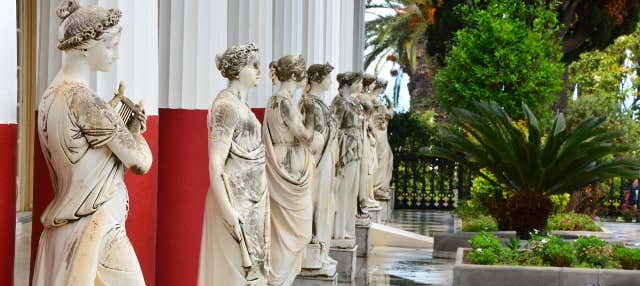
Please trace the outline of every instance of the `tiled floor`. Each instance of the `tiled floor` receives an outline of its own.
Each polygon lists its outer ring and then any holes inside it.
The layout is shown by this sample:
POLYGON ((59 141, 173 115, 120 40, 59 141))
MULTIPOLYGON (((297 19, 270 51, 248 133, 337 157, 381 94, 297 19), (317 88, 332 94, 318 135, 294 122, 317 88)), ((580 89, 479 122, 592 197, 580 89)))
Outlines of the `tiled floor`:
POLYGON ((631 223, 609 222, 603 222, 604 226, 610 230, 614 235, 613 241, 618 241, 623 242, 626 246, 636 248, 640 248, 640 223, 631 223))
MULTIPOLYGON (((358 260, 358 274, 354 285, 366 285, 381 286, 438 285, 447 286, 451 285, 453 261, 449 260, 432 259, 432 249, 417 249, 377 247, 372 250, 370 258, 358 260)), ((435 212, 400 210, 395 210, 389 225, 424 235, 439 231, 449 231, 451 224, 451 216, 444 212, 435 212)), ((16 249, 15 286, 28 286, 28 280, 31 233, 31 213, 19 213, 18 217, 16 238, 17 242, 16 249)))

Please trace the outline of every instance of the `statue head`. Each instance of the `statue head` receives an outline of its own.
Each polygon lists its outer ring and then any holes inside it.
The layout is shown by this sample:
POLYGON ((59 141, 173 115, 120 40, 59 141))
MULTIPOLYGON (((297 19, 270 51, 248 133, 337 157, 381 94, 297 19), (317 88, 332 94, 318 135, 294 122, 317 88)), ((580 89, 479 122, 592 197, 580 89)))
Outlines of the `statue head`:
POLYGON ((330 75, 334 68, 328 63, 324 64, 314 64, 309 67, 307 71, 308 79, 308 87, 319 87, 323 92, 329 89, 331 85, 331 79, 330 75))
POLYGON ((110 71, 114 62, 119 58, 119 42, 122 29, 118 24, 122 14, 119 9, 107 9, 94 5, 80 6, 78 0, 64 0, 59 3, 56 12, 57 16, 62 20, 58 30, 58 49, 68 53, 78 53, 86 58, 91 69, 99 71, 110 71))
POLYGON ((373 84, 373 86, 371 90, 373 95, 377 96, 383 93, 386 89, 388 82, 386 79, 378 78, 377 78, 373 84))
POLYGON ((362 74, 358 72, 347 72, 345 73, 341 73, 337 75, 337 80, 339 84, 339 90, 341 94, 345 95, 349 95, 361 92, 362 88, 362 74))
POLYGON ((373 91, 373 86, 372 86, 375 82, 377 78, 375 75, 367 73, 364 73, 362 77, 363 91, 364 92, 369 92, 373 91))
POLYGON ((307 74, 306 71, 306 66, 304 58, 300 55, 296 56, 292 55, 288 55, 283 57, 282 57, 276 61, 271 62, 269 66, 271 78, 274 84, 278 82, 285 82, 291 80, 297 83, 298 88, 302 88, 306 83, 307 74))
POLYGON ((229 48, 222 54, 216 56, 216 65, 221 74, 230 81, 237 80, 243 85, 249 87, 254 87, 258 86, 260 78, 260 68, 258 48, 252 42, 247 44, 235 45, 229 48))

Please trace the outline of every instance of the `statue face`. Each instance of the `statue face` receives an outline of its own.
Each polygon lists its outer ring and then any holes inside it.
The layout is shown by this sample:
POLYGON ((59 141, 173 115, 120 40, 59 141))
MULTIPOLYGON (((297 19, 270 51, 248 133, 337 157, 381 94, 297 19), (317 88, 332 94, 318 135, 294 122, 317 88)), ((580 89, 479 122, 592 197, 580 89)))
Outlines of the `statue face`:
POLYGON ((256 60, 252 63, 243 67, 240 71, 239 76, 239 80, 242 85, 249 87, 256 87, 259 85, 260 77, 259 61, 256 60))
POLYGON ((119 52, 120 32, 112 37, 108 37, 96 42, 92 47, 88 48, 86 54, 87 60, 89 65, 92 70, 97 71, 108 72, 112 70, 113 63, 115 63, 119 58, 119 52))

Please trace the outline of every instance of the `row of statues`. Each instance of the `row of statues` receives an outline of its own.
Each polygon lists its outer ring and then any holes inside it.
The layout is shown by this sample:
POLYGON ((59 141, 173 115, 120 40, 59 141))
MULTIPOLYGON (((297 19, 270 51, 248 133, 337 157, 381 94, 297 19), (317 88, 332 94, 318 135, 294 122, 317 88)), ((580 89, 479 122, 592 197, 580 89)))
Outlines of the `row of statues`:
POLYGON ((355 246, 356 217, 366 217, 368 208, 377 207, 375 193, 383 197, 389 186, 392 161, 392 154, 387 140, 386 127, 393 114, 391 102, 388 97, 386 106, 379 98, 386 87, 387 82, 372 75, 350 72, 338 74, 339 92, 329 107, 324 102, 325 93, 330 87, 333 68, 330 64, 313 64, 308 69, 302 56, 285 56, 270 64, 270 77, 279 89, 269 98, 262 127, 245 102, 248 90, 257 86, 260 79, 259 52, 253 44, 232 46, 217 58, 217 67, 229 81, 228 87, 215 98, 208 115, 210 174, 210 185, 205 208, 199 275, 199 285, 219 285, 223 283, 234 285, 291 285, 302 268, 315 268, 317 273, 328 275, 335 273, 336 263, 329 255, 329 247, 348 248, 355 246), (305 89, 297 105, 294 99, 296 92, 305 89), (318 251, 307 251, 309 247, 318 251))
MULTIPOLYGON (((279 89, 268 101, 263 125, 247 105, 247 94, 260 82, 259 50, 252 44, 232 46, 216 58, 216 66, 228 81, 228 87, 215 97, 207 117, 210 186, 206 196, 199 264, 198 285, 290 285, 304 267, 326 275, 335 273, 336 261, 329 256, 329 247, 346 248, 355 246, 355 218, 367 218, 367 209, 377 207, 376 198, 388 196, 393 157, 387 140, 386 127, 393 114, 391 101, 386 96, 386 105, 379 99, 387 82, 370 75, 352 72, 338 74, 339 92, 329 107, 325 103, 325 94, 332 84, 332 65, 316 64, 307 67, 302 56, 285 56, 270 64, 270 76, 279 89), (293 97, 299 90, 305 91, 297 104, 293 97)), ((109 71, 118 57, 121 11, 92 5, 80 6, 77 0, 60 1, 56 14, 61 18, 58 47, 63 53, 62 67, 44 94, 38 108, 38 134, 53 183, 54 198, 40 218, 45 228, 40 238, 33 279, 33 286, 145 285, 141 269, 124 227, 128 209, 128 194, 123 178, 126 168, 141 176, 148 171, 152 162, 152 154, 142 134, 146 129, 146 117, 142 103, 134 103, 125 96, 123 84, 110 102, 103 101, 88 85, 91 71, 109 71)))

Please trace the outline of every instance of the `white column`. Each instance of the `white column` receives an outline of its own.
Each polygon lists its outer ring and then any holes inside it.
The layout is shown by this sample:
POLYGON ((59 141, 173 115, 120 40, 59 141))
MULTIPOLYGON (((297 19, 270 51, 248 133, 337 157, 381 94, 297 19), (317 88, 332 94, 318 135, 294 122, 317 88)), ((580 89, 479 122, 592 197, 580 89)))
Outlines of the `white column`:
POLYGON ((226 86, 226 81, 215 66, 215 55, 225 51, 227 44, 227 0, 186 0, 184 1, 160 1, 160 13, 161 17, 160 28, 160 77, 161 81, 160 100, 162 108, 185 109, 208 109, 215 95, 226 86))
POLYGON ((303 25, 304 32, 303 47, 303 55, 309 65, 314 64, 322 64, 326 62, 325 55, 326 54, 325 41, 326 29, 325 22, 327 10, 327 5, 335 1, 304 1, 304 15, 305 19, 303 25))
POLYGON ((347 0, 345 1, 341 1, 340 12, 341 25, 340 30, 340 62, 338 68, 340 72, 360 71, 354 68, 354 36, 355 32, 354 27, 354 17, 355 9, 354 0, 347 0))
POLYGON ((364 17, 366 4, 365 1, 367 0, 354 0, 354 29, 353 38, 354 42, 353 55, 353 59, 354 69, 358 71, 364 71, 364 57, 363 55, 365 47, 365 22, 364 17))
POLYGON ((17 44, 16 21, 16 13, 17 9, 15 1, 8 1, 0 11, 0 39, 4 40, 0 48, 0 124, 11 123, 16 123, 17 99, 17 44))
POLYGON ((227 42, 228 46, 247 43, 254 42, 260 50, 262 79, 258 88, 250 93, 248 99, 249 105, 253 108, 265 108, 268 98, 272 93, 272 84, 268 75, 268 65, 272 61, 273 39, 273 2, 268 0, 234 0, 229 2, 228 11, 227 42))
POLYGON ((303 20, 305 9, 303 9, 307 1, 289 0, 273 0, 273 52, 272 54, 274 61, 285 55, 301 55, 303 52, 303 32, 305 24, 303 20))
MULTIPOLYGON (((123 16, 119 23, 123 28, 120 44, 120 59, 114 66, 112 72, 106 73, 99 72, 92 75, 91 85, 103 99, 110 100, 120 81, 124 81, 126 86, 125 95, 135 101, 144 100, 145 109, 149 115, 157 115, 158 97, 158 1, 152 0, 81 0, 81 5, 95 4, 105 8, 118 8, 122 10, 123 16)), ((55 14, 57 2, 53 1, 41 1, 38 44, 37 79, 37 96, 40 97, 60 68, 61 58, 61 51, 57 50, 59 20, 55 14)))

